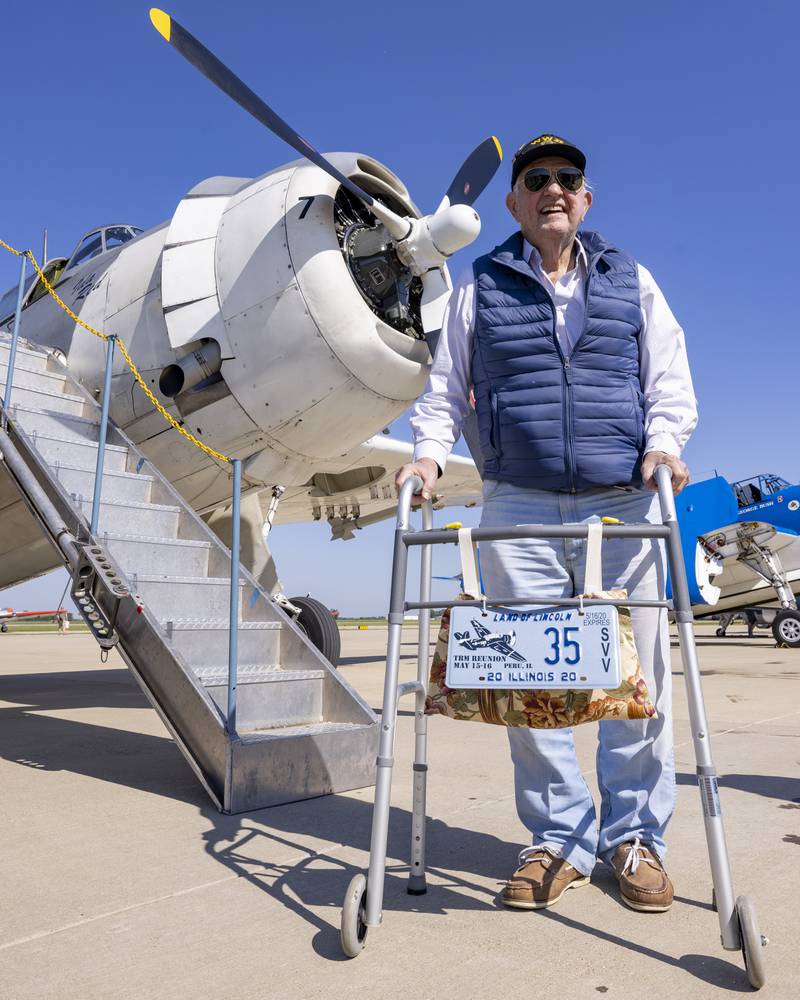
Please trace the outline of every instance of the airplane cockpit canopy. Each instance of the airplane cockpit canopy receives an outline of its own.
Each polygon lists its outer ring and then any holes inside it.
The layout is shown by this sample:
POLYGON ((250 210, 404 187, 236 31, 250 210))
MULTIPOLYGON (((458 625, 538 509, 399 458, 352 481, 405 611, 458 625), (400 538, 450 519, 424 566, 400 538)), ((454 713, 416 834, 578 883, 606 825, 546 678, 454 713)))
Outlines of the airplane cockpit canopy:
MULTIPOLYGON (((50 285, 56 285, 67 271, 106 251, 111 250, 130 241, 143 232, 142 228, 120 224, 107 226, 92 230, 81 239, 70 257, 50 258, 42 267, 50 285)), ((23 298, 23 310, 44 296, 47 290, 38 275, 29 271, 26 277, 23 298)), ((0 297, 0 327, 4 327, 14 314, 16 305, 18 286, 14 285, 0 297)))
POLYGON ((737 499, 739 509, 759 502, 772 494, 779 493, 791 485, 788 481, 773 474, 765 474, 731 484, 737 499))
POLYGON ((122 245, 139 235, 143 230, 134 226, 124 225, 112 225, 93 230, 84 236, 80 241, 70 257, 64 270, 65 272, 106 251, 122 245))

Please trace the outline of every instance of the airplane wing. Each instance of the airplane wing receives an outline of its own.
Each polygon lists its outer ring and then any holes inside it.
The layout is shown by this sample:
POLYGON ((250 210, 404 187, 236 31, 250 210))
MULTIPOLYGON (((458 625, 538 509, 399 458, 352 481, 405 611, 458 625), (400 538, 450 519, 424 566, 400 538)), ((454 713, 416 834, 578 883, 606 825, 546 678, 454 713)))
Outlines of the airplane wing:
POLYGON ((482 625, 478 622, 472 619, 472 624, 476 631, 479 638, 483 638, 489 634, 489 629, 482 625))
MULTIPOLYGON (((377 434, 324 469, 310 470, 308 482, 300 487, 289 487, 281 498, 274 523, 284 524, 314 521, 328 522, 335 538, 350 538, 355 529, 395 516, 397 501, 394 479, 397 468, 412 460, 412 444, 377 434)), ((444 474, 437 483, 434 508, 480 505, 482 493, 482 483, 472 459, 451 454, 444 474)), ((270 491, 265 491, 259 496, 265 512, 270 500, 270 491)))
POLYGON ((508 643, 502 641, 500 642, 496 642, 491 645, 493 649, 517 661, 524 661, 525 657, 515 651, 508 643))
POLYGON ((778 529, 774 525, 761 521, 744 521, 731 524, 708 533, 702 536, 707 545, 723 560, 738 559, 741 554, 753 542, 774 552, 778 552, 794 543, 797 539, 797 534, 787 529, 778 529))
POLYGON ((793 531, 761 521, 745 521, 730 524, 701 536, 701 541, 711 555, 721 566, 721 572, 714 579, 715 587, 719 588, 719 598, 714 604, 714 611, 726 611, 757 604, 776 603, 777 597, 774 586, 765 576, 773 578, 782 577, 784 584, 796 594, 800 591, 800 537, 793 531))

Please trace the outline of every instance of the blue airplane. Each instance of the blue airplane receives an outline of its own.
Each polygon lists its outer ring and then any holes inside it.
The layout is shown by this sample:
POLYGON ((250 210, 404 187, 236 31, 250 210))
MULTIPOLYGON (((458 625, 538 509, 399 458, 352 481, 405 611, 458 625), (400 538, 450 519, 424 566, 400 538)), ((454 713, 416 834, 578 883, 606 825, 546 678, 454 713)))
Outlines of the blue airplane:
MULTIPOLYGON (((690 593, 696 618, 722 612, 730 619, 735 613, 754 612, 759 625, 771 628, 777 643, 800 649, 800 618, 796 596, 800 590, 800 486, 773 474, 764 474, 730 483, 720 476, 687 486, 676 499, 690 593)), ((724 618, 718 633, 724 635, 727 623, 724 618)))
MULTIPOLYGON (((722 475, 687 486, 675 499, 680 528, 688 583, 695 618, 723 615, 718 634, 723 636, 734 615, 753 612, 757 626, 771 629, 779 645, 800 649, 800 617, 796 596, 800 591, 800 486, 773 474, 765 474, 730 483, 722 475)), ((463 590, 463 576, 457 574, 433 578, 458 581, 463 590)), ((671 598, 670 581, 666 590, 671 598)))

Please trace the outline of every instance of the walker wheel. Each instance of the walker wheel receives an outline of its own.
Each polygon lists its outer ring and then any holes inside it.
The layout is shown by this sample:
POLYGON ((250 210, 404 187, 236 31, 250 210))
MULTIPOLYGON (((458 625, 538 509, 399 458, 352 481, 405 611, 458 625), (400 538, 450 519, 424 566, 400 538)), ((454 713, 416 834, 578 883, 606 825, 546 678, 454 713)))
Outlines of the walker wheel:
POLYGON ((367 881, 365 875, 360 873, 353 877, 348 887, 342 910, 340 933, 341 946, 344 953, 350 958, 356 958, 364 948, 368 929, 364 921, 365 915, 367 881))
POLYGON ((751 899, 746 896, 739 896, 736 901, 736 908, 740 931, 741 943, 745 966, 750 984, 755 989, 759 989, 766 984, 766 969, 764 957, 764 949, 769 940, 760 933, 758 925, 755 907, 751 899))

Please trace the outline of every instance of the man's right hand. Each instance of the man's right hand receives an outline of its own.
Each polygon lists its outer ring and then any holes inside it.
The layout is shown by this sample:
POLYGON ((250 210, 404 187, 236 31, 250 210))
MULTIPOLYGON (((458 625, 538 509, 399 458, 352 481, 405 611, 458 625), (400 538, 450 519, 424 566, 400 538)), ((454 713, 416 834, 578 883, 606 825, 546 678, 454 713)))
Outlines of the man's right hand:
POLYGON ((413 476, 417 476, 424 482, 421 494, 415 494, 411 505, 418 505, 422 502, 431 499, 439 474, 438 464, 431 458, 421 458, 417 462, 404 465, 396 472, 395 484, 398 494, 404 481, 413 476))

